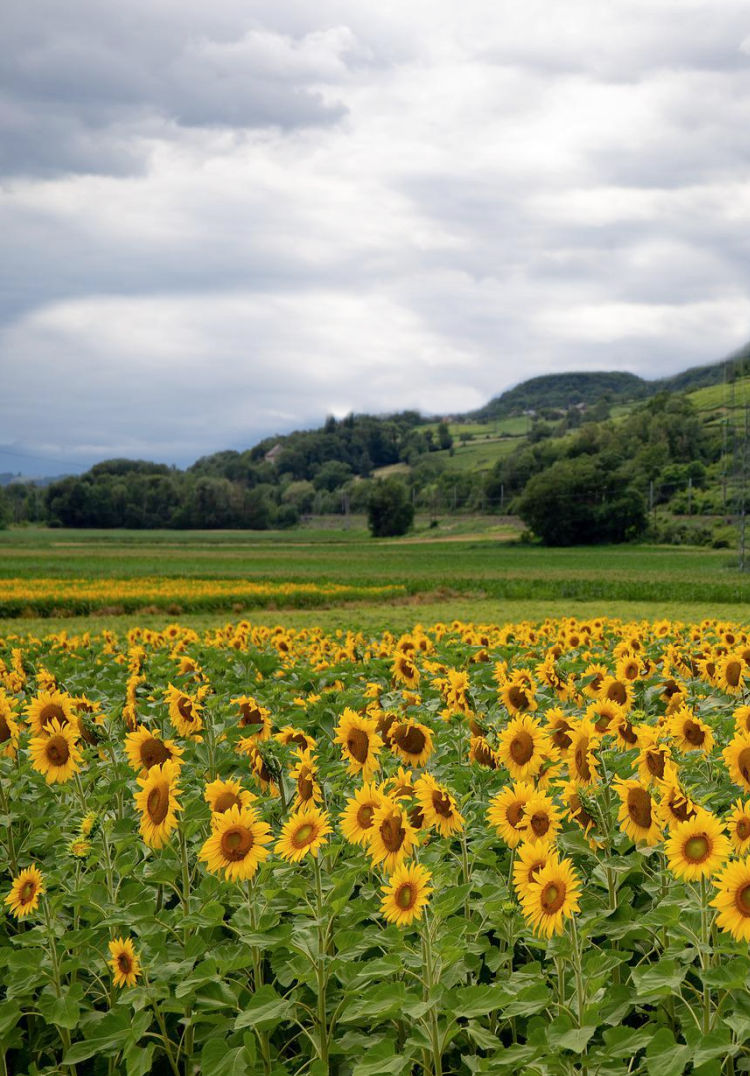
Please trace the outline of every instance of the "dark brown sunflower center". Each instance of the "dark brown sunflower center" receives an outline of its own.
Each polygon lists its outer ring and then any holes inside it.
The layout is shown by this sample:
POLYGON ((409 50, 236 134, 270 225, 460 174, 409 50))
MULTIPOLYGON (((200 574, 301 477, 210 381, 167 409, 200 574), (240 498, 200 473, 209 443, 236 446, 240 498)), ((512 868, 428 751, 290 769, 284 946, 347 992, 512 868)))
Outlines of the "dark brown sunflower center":
POLYGON ((155 825, 161 824, 167 816, 169 807, 169 786, 166 782, 162 782, 150 790, 147 800, 147 812, 151 821, 155 825))
POLYGON ((472 755, 474 761, 481 765, 492 769, 496 768, 496 761, 491 748, 484 739, 474 744, 472 755))
POLYGON ((551 822, 549 815, 543 811, 536 811, 531 817, 529 821, 532 830, 537 838, 544 837, 550 828, 551 822))
POLYGON ((669 680, 664 683, 662 692, 663 698, 670 699, 673 695, 681 693, 681 687, 673 680, 669 680))
POLYGON ((540 903, 543 910, 547 915, 554 915, 564 904, 566 891, 564 882, 559 879, 553 882, 552 881, 545 883, 540 896, 540 903))
POLYGON ((684 853, 685 857, 690 863, 699 864, 705 862, 709 855, 711 850, 711 844, 708 838, 705 834, 697 834, 687 840, 684 846, 684 853))
POLYGON ((407 680, 411 680, 415 678, 416 674, 416 669, 413 663, 403 657, 400 663, 401 675, 407 680))
POLYGON ((561 723, 554 731, 551 738, 554 745, 561 751, 566 751, 570 746, 572 742, 572 738, 566 734, 571 727, 566 723, 561 723))
POLYGON ((515 684, 510 687, 508 694, 508 700, 515 709, 522 712, 528 710, 530 705, 528 696, 521 686, 515 684))
POLYGON ((530 882, 534 879, 539 872, 546 864, 546 860, 542 859, 535 862, 528 868, 527 877, 527 881, 530 882))
POLYGON ((398 907, 405 911, 410 910, 414 905, 416 898, 416 889, 411 883, 407 882, 400 885, 397 891, 395 900, 398 907))
POLYGON ((737 687, 740 682, 742 674, 742 663, 737 660, 731 660, 727 662, 725 669, 725 674, 727 682, 731 687, 737 687))
POLYGON ((442 817, 450 819, 453 815, 453 807, 451 801, 451 797, 447 794, 436 789, 432 794, 432 805, 435 812, 442 817))
POLYGON ((646 758, 647 768, 651 774, 659 779, 663 778, 665 767, 665 756, 663 751, 659 750, 647 751, 646 758))
POLYGON ((621 705, 624 705, 627 701, 627 691, 624 685, 618 680, 614 680, 609 686, 607 690, 607 699, 616 702, 621 705))
POLYGON ((674 800, 670 802, 670 808, 673 815, 678 821, 685 821, 695 816, 695 811, 690 805, 688 801, 682 797, 678 800, 674 800))
POLYGON ((699 724, 689 719, 684 722, 683 729, 683 736, 686 741, 695 746, 701 746, 705 739, 705 733, 699 724))
POLYGON ((258 707, 247 703, 240 704, 241 718, 239 723, 241 727, 245 727, 249 725, 263 725, 263 720, 262 713, 258 707))
POLYGON ((70 756, 70 749, 67 741, 63 735, 54 735, 48 740, 46 746, 46 755, 49 762, 55 766, 63 766, 67 763, 70 756))
POLYGON ((288 738, 287 743, 296 745, 303 749, 307 749, 307 737, 302 733, 295 733, 288 738))
POLYGON ((578 744, 574 754, 576 770, 582 780, 587 781, 591 780, 591 772, 588 760, 588 740, 578 744))
POLYGON ((424 825, 424 815, 421 806, 417 805, 412 807, 408 813, 409 822, 415 830, 420 830, 424 825))
POLYGON ((42 708, 39 717, 41 727, 48 727, 52 720, 56 720, 62 725, 68 723, 68 717, 62 707, 57 704, 49 703, 42 708))
POLYGON ((632 744, 637 744, 637 736, 633 728, 632 723, 628 721, 624 721, 619 727, 618 729, 620 737, 627 743, 632 744))
POLYGON ((607 731, 614 716, 615 715, 605 710, 600 713, 595 725, 596 732, 603 733, 607 731))
POLYGON ((30 903, 33 899, 36 893, 36 883, 32 880, 26 880, 22 886, 18 895, 19 902, 23 905, 30 903))
POLYGON ((183 719, 189 722, 195 720, 195 716, 193 713, 193 705, 191 700, 185 696, 181 696, 177 702, 177 709, 183 719))
POLYGON ((735 894, 735 909, 744 917, 750 917, 750 883, 746 883, 738 889, 735 894))
POLYGON ((411 725, 397 728, 391 736, 401 750, 410 755, 419 756, 425 748, 426 744, 426 737, 423 731, 417 727, 411 725))
POLYGON ((630 681, 634 681, 638 677, 639 665, 635 662, 631 662, 626 665, 623 671, 624 678, 630 681))
POLYGON ((511 827, 515 829, 518 828, 524 817, 524 804, 517 801, 510 804, 506 810, 506 818, 511 827))
POLYGON ((132 970, 132 963, 129 956, 126 952, 120 952, 117 957, 117 964, 120 972, 125 975, 131 974, 132 970))
POLYGON ((359 806, 356 816, 357 825, 362 829, 368 829, 372 827, 372 820, 374 812, 374 806, 367 804, 359 806))
POLYGON ((314 789, 313 781, 309 773, 310 772, 305 772, 297 778, 297 786, 299 797, 302 801, 307 801, 312 798, 314 789))
POLYGON ((750 784, 750 747, 745 747, 739 754, 737 760, 737 766, 744 780, 750 784))
POLYGON ((652 823, 652 802, 649 793, 640 788, 630 789, 627 798, 627 806, 629 815, 632 821, 641 829, 649 829, 652 823))
POLYGON ((162 765, 167 759, 171 758, 171 751, 165 746, 163 742, 155 738, 144 741, 141 747, 140 752, 141 762, 144 768, 148 769, 155 765, 162 765))
POLYGON ((738 820, 736 827, 736 834, 743 841, 750 837, 750 819, 743 817, 738 820))
POLYGON ((569 804, 571 813, 578 824, 586 831, 590 828, 596 829, 595 819, 586 810, 577 794, 573 794, 570 799, 569 804))
POLYGON ((308 846, 315 838, 315 827, 313 823, 307 822, 298 827, 292 835, 291 840, 292 844, 298 849, 308 846))
POLYGON ((516 765, 522 766, 529 762, 534 753, 534 742, 532 737, 526 730, 521 730, 515 734, 509 745, 509 753, 516 765))
POLYGON ((347 748, 354 759, 360 764, 364 764, 368 758, 370 741, 366 732, 361 729, 354 729, 350 730, 347 740, 347 748))
POLYGON ((224 813, 232 807, 236 805, 241 806, 240 798, 232 790, 225 790, 218 794, 214 802, 212 809, 214 813, 224 813))
POLYGON ((379 830, 382 841, 389 853, 394 853, 399 851, 405 839, 406 833, 398 818, 392 817, 385 819, 380 825, 379 830))
POLYGON ((244 826, 230 826, 221 836, 221 849, 225 858, 233 863, 244 859, 255 843, 252 832, 244 826))
POLYGON ((0 743, 6 742, 11 736, 10 727, 4 715, 0 714, 0 743))

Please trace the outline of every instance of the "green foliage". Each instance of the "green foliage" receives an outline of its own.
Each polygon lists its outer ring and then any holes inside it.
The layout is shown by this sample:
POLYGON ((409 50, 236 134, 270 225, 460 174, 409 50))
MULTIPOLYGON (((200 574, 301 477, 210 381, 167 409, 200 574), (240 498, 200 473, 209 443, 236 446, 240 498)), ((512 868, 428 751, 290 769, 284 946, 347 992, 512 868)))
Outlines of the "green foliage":
POLYGON ((373 537, 387 537, 403 535, 409 530, 413 523, 414 515, 414 507, 411 501, 408 489, 398 478, 394 477, 374 483, 368 502, 368 524, 373 537))
POLYGON ((521 413, 527 410, 538 411, 545 408, 566 409, 579 403, 594 404, 603 396, 632 400, 642 398, 648 394, 648 383, 638 376, 622 372, 572 372, 567 373, 544 375, 530 379, 500 395, 471 415, 477 420, 488 421, 508 415, 521 413))
POLYGON ((517 503, 518 514, 547 545, 561 546, 618 542, 633 539, 642 533, 647 522, 644 499, 620 471, 606 469, 598 459, 584 456, 569 460, 559 460, 546 470, 530 480, 517 503))

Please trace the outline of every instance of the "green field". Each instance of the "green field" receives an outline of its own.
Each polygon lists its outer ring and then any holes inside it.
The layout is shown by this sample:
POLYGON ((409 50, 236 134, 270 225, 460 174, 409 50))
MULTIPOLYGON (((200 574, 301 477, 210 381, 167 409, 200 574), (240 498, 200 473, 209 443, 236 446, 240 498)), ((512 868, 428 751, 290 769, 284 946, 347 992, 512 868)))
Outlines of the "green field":
MULTIPOLYGON (((167 580, 192 586, 230 580, 263 584, 344 585, 354 590, 342 600, 324 594, 304 600, 305 610, 284 607, 295 603, 272 597, 246 605, 217 597, 192 606, 188 601, 162 607, 144 600, 143 605, 126 609, 147 624, 191 615, 215 623, 251 611, 254 619, 323 622, 329 627, 349 624, 381 626, 392 621, 434 620, 458 617, 493 621, 575 613, 658 618, 666 615, 690 620, 710 616, 741 617, 750 593, 750 579, 739 571, 732 551, 642 545, 551 550, 508 540, 519 532, 506 522, 489 519, 457 522, 455 531, 422 528, 408 538, 373 541, 362 528, 275 532, 167 532, 12 530, 0 534, 0 603, 20 581, 45 579, 70 589, 70 580, 167 580), (387 587, 400 588, 381 597, 356 594, 356 588, 387 587)), ((118 623, 117 603, 84 609, 93 624, 118 623)), ((43 609, 30 600, 23 610, 23 623, 30 628, 43 609)), ((5 617, 0 628, 18 630, 21 620, 5 617)))

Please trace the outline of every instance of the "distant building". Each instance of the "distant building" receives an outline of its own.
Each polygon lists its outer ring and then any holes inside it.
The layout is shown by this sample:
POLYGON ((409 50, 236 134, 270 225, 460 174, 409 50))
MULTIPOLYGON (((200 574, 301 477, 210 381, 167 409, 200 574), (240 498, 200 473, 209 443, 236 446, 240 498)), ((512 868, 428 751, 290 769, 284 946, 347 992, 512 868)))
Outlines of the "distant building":
POLYGON ((278 457, 283 450, 283 446, 281 442, 277 442, 264 456, 264 460, 271 463, 275 463, 278 457))

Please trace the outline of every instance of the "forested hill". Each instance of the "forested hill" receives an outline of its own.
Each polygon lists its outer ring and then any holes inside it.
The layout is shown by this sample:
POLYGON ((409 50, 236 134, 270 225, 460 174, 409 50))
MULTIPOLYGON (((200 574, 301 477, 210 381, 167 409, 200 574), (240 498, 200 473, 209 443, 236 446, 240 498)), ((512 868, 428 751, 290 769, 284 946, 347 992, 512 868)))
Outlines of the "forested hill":
POLYGON ((549 409, 564 411, 581 404, 590 407, 605 398, 610 404, 635 402, 663 392, 687 392, 721 383, 725 378, 743 376, 750 368, 750 343, 726 359, 716 363, 693 367, 670 377, 653 380, 647 380, 631 373, 591 371, 544 375, 527 380, 496 397, 483 407, 467 416, 471 421, 486 422, 530 411, 539 412, 549 409))

